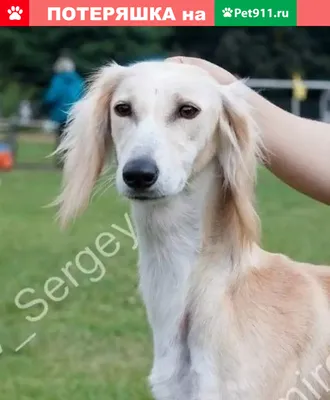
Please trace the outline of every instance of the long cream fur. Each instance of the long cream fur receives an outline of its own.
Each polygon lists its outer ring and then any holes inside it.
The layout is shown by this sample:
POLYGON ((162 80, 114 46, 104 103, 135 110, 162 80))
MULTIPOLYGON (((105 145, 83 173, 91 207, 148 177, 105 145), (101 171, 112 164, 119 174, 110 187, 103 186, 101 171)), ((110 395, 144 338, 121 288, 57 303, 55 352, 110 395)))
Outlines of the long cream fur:
POLYGON ((196 67, 158 63, 141 63, 130 67, 108 66, 95 76, 83 100, 76 105, 72 112, 66 138, 60 149, 65 158, 63 191, 58 200, 61 220, 65 224, 87 206, 93 188, 107 156, 115 146, 118 159, 118 188, 124 195, 126 189, 121 180, 121 165, 146 147, 155 151, 155 157, 164 174, 161 190, 171 192, 167 200, 148 202, 132 201, 132 210, 139 243, 140 286, 153 334, 154 360, 149 380, 155 400, 299 400, 330 399, 330 314, 329 310, 330 288, 329 268, 296 262, 283 255, 267 253, 259 247, 259 221, 254 208, 254 191, 257 163, 261 148, 259 135, 246 102, 233 87, 222 87, 196 67), (192 96, 206 108, 196 122, 175 122, 169 117, 170 103, 179 96, 192 96), (133 121, 110 117, 113 98, 119 99, 131 96, 137 111, 133 121), (187 178, 185 187, 178 190, 180 180, 176 179, 179 174, 187 178), (172 98, 169 91, 178 90, 172 98), (191 156, 197 148, 197 157, 191 156))
POLYGON ((111 151, 112 143, 109 105, 111 96, 120 79, 123 68, 113 63, 106 66, 92 76, 86 93, 82 100, 75 104, 70 113, 64 134, 64 138, 57 151, 66 160, 64 168, 63 191, 54 204, 61 204, 60 222, 64 227, 67 220, 76 217, 88 204, 92 190, 103 168, 107 156, 111 151))

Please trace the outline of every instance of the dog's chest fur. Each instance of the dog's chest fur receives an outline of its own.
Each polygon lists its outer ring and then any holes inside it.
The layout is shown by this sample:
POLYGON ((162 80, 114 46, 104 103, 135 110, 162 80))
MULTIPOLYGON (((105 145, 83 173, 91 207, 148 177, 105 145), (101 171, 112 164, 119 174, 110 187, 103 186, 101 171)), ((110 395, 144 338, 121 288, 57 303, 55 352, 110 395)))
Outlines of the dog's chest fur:
MULTIPOLYGON (((146 306, 149 322, 152 328, 154 345, 154 363, 150 378, 150 382, 156 399, 167 400, 189 400, 193 398, 194 386, 194 373, 191 362, 191 346, 194 346, 194 340, 189 338, 189 296, 192 289, 192 273, 197 265, 200 254, 202 238, 202 225, 205 196, 202 187, 200 193, 191 197, 187 195, 179 198, 168 207, 137 205, 133 206, 133 212, 139 244, 139 259, 140 289, 146 306), (177 393, 177 397, 173 398, 172 393, 177 393)), ((200 368, 209 368, 207 360, 200 360, 200 368)), ((219 278, 217 290, 221 293, 221 276, 219 278)), ((220 310, 217 314, 221 319, 220 310)))
POLYGON ((139 262, 140 288, 147 311, 149 322, 152 328, 154 347, 154 363, 150 378, 153 393, 156 399, 170 399, 173 391, 177 391, 178 395, 177 400, 185 400, 190 398, 191 389, 190 376, 190 357, 187 342, 187 320, 186 307, 191 273, 199 254, 201 239, 201 208, 202 197, 192 199, 188 196, 178 198, 174 206, 166 207, 137 205, 133 207, 133 216, 135 221, 139 246, 139 262), (187 383, 182 385, 182 381, 187 383))
POLYGON ((181 214, 175 210, 165 208, 161 210, 149 210, 147 215, 140 211, 138 216, 134 213, 137 224, 137 229, 140 252, 139 264, 140 282, 140 287, 147 310, 149 321, 153 329, 156 351, 158 344, 171 340, 171 336, 179 334, 179 329, 183 324, 185 318, 187 293, 189 288, 189 280, 192 269, 198 257, 201 236, 197 210, 192 210, 181 214))

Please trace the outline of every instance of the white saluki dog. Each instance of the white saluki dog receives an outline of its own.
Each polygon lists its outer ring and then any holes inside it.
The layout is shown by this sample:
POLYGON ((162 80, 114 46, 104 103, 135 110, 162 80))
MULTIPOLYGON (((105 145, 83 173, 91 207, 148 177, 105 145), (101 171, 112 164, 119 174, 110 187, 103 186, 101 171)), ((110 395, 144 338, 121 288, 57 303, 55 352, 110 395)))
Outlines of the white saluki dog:
POLYGON ((119 193, 130 199, 138 238, 140 285, 153 335, 154 361, 149 379, 154 398, 158 400, 231 400, 326 399, 330 390, 329 359, 330 326, 329 309, 330 274, 326 268, 299 263, 284 256, 263 251, 258 245, 258 221, 253 204, 255 174, 260 145, 257 130, 240 88, 249 91, 244 84, 221 86, 205 71, 195 66, 166 62, 143 62, 126 67, 113 64, 103 67, 92 79, 84 98, 73 108, 63 144, 59 150, 65 157, 63 190, 58 200, 62 224, 77 216, 87 205, 94 185, 112 148, 117 162, 116 185, 119 193))

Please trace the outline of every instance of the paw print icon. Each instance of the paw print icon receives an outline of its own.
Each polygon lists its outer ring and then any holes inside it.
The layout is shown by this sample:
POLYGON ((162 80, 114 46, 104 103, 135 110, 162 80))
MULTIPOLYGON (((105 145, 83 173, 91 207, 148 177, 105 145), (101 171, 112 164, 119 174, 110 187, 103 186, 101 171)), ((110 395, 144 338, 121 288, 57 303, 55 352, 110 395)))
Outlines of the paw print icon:
POLYGON ((12 6, 9 10, 8 8, 9 20, 21 20, 22 17, 21 16, 23 12, 23 10, 18 6, 12 6))
POLYGON ((227 7, 222 10, 223 14, 223 17, 227 18, 231 18, 233 13, 233 10, 231 8, 227 7))

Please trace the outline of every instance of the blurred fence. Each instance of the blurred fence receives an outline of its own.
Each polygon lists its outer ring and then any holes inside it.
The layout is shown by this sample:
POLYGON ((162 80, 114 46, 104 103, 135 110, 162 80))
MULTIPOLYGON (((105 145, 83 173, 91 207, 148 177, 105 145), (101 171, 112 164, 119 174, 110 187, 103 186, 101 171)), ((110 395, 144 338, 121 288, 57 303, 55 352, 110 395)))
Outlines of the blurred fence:
POLYGON ((292 80, 264 79, 250 79, 247 83, 251 88, 261 90, 267 90, 270 95, 268 96, 272 101, 272 96, 271 92, 285 92, 284 96, 290 99, 290 105, 282 108, 285 108, 293 114, 309 117, 313 117, 314 119, 318 119, 324 122, 330 122, 330 81, 314 80, 310 80, 302 81, 302 85, 310 92, 314 93, 310 96, 309 94, 305 100, 300 100, 294 96, 293 89, 294 85, 292 80), (317 115, 306 115, 305 111, 306 107, 302 107, 304 103, 308 107, 311 103, 312 99, 315 108, 315 101, 317 104, 317 115))

